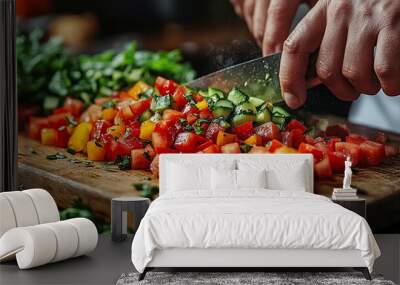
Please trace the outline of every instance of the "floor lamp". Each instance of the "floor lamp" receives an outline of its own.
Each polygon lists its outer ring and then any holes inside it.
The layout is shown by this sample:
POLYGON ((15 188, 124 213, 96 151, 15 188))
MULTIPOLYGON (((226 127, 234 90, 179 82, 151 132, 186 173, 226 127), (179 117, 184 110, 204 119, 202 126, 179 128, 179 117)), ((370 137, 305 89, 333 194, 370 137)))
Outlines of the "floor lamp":
POLYGON ((0 147, 1 151, 0 156, 0 191, 11 191, 16 190, 17 160, 17 103, 16 80, 16 53, 15 49, 16 27, 15 0, 0 0, 0 133, 0 147))

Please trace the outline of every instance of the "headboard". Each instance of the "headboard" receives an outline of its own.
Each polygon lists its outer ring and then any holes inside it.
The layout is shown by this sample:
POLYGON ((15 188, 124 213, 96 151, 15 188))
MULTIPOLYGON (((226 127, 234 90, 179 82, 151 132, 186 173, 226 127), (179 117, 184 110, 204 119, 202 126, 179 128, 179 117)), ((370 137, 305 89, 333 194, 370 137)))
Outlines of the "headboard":
POLYGON ((164 194, 167 190, 168 172, 168 163, 173 162, 180 164, 187 163, 201 166, 208 165, 211 167, 214 163, 220 160, 225 160, 239 161, 242 159, 247 161, 252 160, 259 162, 264 161, 270 165, 274 163, 274 161, 283 161, 281 160, 289 161, 294 163, 303 161, 306 168, 307 178, 307 186, 306 191, 312 193, 313 193, 314 184, 313 169, 313 158, 312 154, 203 154, 160 154, 159 171, 159 189, 160 195, 164 194))

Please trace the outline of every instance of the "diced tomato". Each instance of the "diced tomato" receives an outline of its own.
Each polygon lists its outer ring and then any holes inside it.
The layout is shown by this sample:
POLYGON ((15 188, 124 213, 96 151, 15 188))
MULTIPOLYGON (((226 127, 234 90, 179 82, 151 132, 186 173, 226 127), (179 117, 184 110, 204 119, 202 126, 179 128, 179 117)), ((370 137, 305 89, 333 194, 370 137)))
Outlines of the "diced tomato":
POLYGON ((298 147, 302 142, 304 139, 304 134, 303 130, 299 129, 300 128, 295 128, 290 131, 286 131, 281 133, 282 139, 283 144, 284 144, 289 147, 298 148, 298 147))
POLYGON ((134 137, 138 138, 140 134, 140 129, 141 123, 138 121, 132 121, 128 123, 127 123, 125 131, 125 136, 128 137, 134 137))
POLYGON ((209 139, 213 140, 215 143, 218 135, 219 130, 220 131, 224 131, 224 127, 223 127, 217 122, 212 122, 209 126, 206 132, 206 138, 209 139))
POLYGON ((49 126, 48 118, 37 117, 31 116, 29 119, 29 128, 28 130, 29 136, 31 139, 40 140, 41 138, 41 130, 44 128, 48 128, 49 126))
POLYGON ((249 154, 266 154, 270 153, 270 150, 269 152, 268 147, 254 146, 253 146, 251 150, 250 149, 249 154))
POLYGON ((328 150, 331 151, 335 151, 335 146, 337 142, 341 142, 341 139, 338 137, 332 137, 328 139, 328 150))
POLYGON ((349 135, 349 130, 347 126, 348 125, 342 124, 336 124, 338 125, 334 125, 328 126, 325 132, 327 136, 335 136, 341 138, 342 140, 346 139, 344 138, 349 135))
POLYGON ((251 136, 254 132, 253 123, 250 121, 249 121, 234 128, 233 131, 239 138, 239 139, 243 140, 251 136))
POLYGON ((308 135, 305 135, 304 138, 304 142, 308 144, 314 145, 316 143, 314 138, 308 135))
POLYGON ((213 115, 211 111, 207 108, 202 110, 199 112, 199 118, 204 119, 212 120, 213 119, 213 115))
POLYGON ((155 86, 159 91, 162 96, 168 95, 172 95, 175 91, 178 86, 173 80, 168 80, 159 76, 160 77, 157 77, 155 82, 155 86))
POLYGON ((314 169, 315 173, 318 178, 327 178, 332 176, 332 170, 328 156, 322 160, 314 165, 314 169))
POLYGON ((167 120, 178 121, 180 119, 185 117, 185 115, 181 112, 175 110, 169 109, 168 109, 163 112, 163 117, 162 115, 163 120, 167 120))
POLYGON ((148 151, 145 150, 147 149, 133 149, 131 152, 131 169, 138 170, 148 170, 152 161, 154 157, 150 155, 148 151))
POLYGON ((29 121, 29 118, 36 115, 39 111, 40 110, 39 106, 33 105, 25 106, 22 105, 18 106, 18 126, 20 130, 24 129, 26 125, 29 121))
POLYGON ((159 153, 163 150, 170 148, 173 144, 175 140, 176 134, 177 129, 176 128, 175 122, 168 120, 163 120, 159 122, 156 125, 152 134, 152 138, 153 146, 156 152, 159 153))
POLYGON ((269 141, 266 146, 267 150, 272 153, 276 151, 279 148, 283 146, 283 145, 279 140, 275 139, 274 139, 270 141, 269 141))
POLYGON ((106 133, 108 128, 109 128, 113 125, 111 123, 105 120, 98 120, 96 121, 95 121, 92 129, 91 132, 90 138, 94 140, 99 141, 100 140, 102 135, 106 133))
POLYGON ((388 157, 396 156, 399 152, 399 145, 395 144, 386 144, 385 147, 385 156, 388 157))
POLYGON ((381 143, 382 144, 386 144, 388 142, 388 138, 387 134, 386 134, 382 132, 377 132, 376 136, 375 137, 375 142, 381 143))
POLYGON ((135 103, 130 105, 130 108, 133 114, 134 119, 140 118, 139 117, 140 115, 150 108, 151 102, 152 99, 144 99, 146 100, 141 100, 135 103))
POLYGON ((180 110, 185 107, 185 106, 188 102, 185 97, 186 92, 186 88, 182 86, 179 86, 175 91, 173 95, 172 96, 173 100, 175 103, 176 107, 180 110))
POLYGON ((197 147, 197 151, 201 151, 205 149, 214 144, 212 140, 208 140, 204 142, 197 147))
POLYGON ((57 129, 56 135, 55 146, 63 148, 67 147, 70 136, 66 127, 64 126, 57 129))
POLYGON ((58 128, 62 126, 66 126, 69 124, 67 118, 68 114, 64 113, 60 113, 62 114, 55 114, 48 116, 48 118, 49 126, 53 128, 58 128))
POLYGON ((184 133, 179 133, 176 137, 175 141, 174 146, 178 151, 186 153, 192 153, 196 151, 197 147, 198 140, 197 139, 197 135, 193 133, 187 132, 182 132, 184 133))
POLYGON ((323 159, 324 154, 321 150, 314 146, 306 143, 301 143, 298 149, 298 152, 301 153, 311 153, 313 156, 315 161, 319 162, 320 161, 323 159))
POLYGON ((132 150, 134 149, 138 149, 143 148, 143 143, 137 138, 131 137, 133 138, 123 139, 118 139, 117 141, 113 140, 111 143, 110 150, 110 160, 115 160, 118 156, 123 157, 127 155, 130 155, 132 150))
POLYGON ((230 153, 232 154, 237 153, 241 153, 240 148, 240 147, 239 143, 235 142, 233 143, 226 144, 222 146, 221 147, 221 152, 224 153, 230 153))
POLYGON ((202 150, 203 153, 219 153, 221 152, 219 147, 215 144, 212 144, 212 145, 202 150))
POLYGON ((325 155, 327 154, 329 149, 328 145, 324 142, 319 142, 314 145, 318 150, 319 150, 325 155))
POLYGON ((358 145, 368 140, 368 138, 364 136, 356 134, 351 134, 347 136, 346 137, 345 141, 349 143, 351 143, 358 144, 358 145))
POLYGON ((385 156, 385 149, 384 145, 376 142, 370 141, 369 140, 360 144, 361 158, 363 164, 370 166, 376 166, 380 164, 384 158, 385 156))
POLYGON ((288 131, 292 131, 290 130, 298 129, 302 131, 303 134, 305 132, 306 128, 301 122, 295 119, 293 119, 287 124, 286 129, 288 131))
POLYGON ((193 95, 193 99, 197 102, 200 102, 204 99, 203 96, 198 93, 196 93, 193 95))
POLYGON ((60 107, 55 109, 52 111, 52 114, 63 114, 68 113, 68 110, 64 107, 60 107))
POLYGON ((84 107, 84 103, 80 100, 68 97, 67 97, 65 101, 64 102, 64 107, 67 111, 67 112, 71 114, 75 117, 77 117, 81 115, 83 111, 84 107))
POLYGON ((281 137, 282 141, 283 144, 289 147, 292 147, 292 136, 290 131, 285 131, 281 133, 281 137))
POLYGON ((278 139, 278 141, 281 137, 280 131, 278 126, 275 124, 271 122, 268 122, 255 128, 255 133, 262 137, 263 141, 263 143, 265 143, 269 141, 274 139, 278 139))
POLYGON ((121 107, 120 113, 124 121, 127 121, 137 119, 137 117, 132 111, 129 105, 127 106, 126 106, 122 108, 121 107))
POLYGON ((199 110, 197 108, 189 106, 191 105, 189 104, 187 104, 183 111, 183 112, 186 116, 186 118, 188 122, 190 125, 194 123, 199 117, 199 110))
POLYGON ((357 166, 357 165, 359 162, 361 157, 360 146, 356 144, 345 142, 337 142, 335 145, 335 151, 343 153, 346 157, 349 156, 351 157, 352 163, 353 166, 357 166))
POLYGON ((346 158, 346 157, 343 153, 339 152, 329 151, 328 154, 329 161, 333 172, 338 173, 343 173, 344 169, 344 165, 346 158))
POLYGON ((236 142, 237 142, 238 138, 237 137, 235 134, 230 134, 223 131, 219 131, 217 136, 217 140, 216 143, 218 146, 222 146, 229 143, 236 142))

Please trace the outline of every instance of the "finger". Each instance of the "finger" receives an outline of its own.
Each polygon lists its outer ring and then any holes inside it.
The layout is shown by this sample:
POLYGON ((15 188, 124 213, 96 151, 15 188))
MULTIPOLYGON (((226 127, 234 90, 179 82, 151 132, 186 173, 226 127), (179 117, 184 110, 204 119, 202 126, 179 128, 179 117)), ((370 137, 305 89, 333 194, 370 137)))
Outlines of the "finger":
POLYGON ((298 25, 285 42, 283 49, 280 70, 280 78, 281 88, 284 95, 284 98, 289 107, 293 108, 297 108, 304 104, 306 97, 306 81, 305 77, 309 60, 309 55, 317 50, 322 40, 326 24, 326 14, 324 5, 320 4, 324 1, 320 1, 305 17, 298 25))
POLYGON ((400 39, 398 36, 400 33, 400 26, 397 30, 391 29, 385 29, 381 30, 378 36, 375 58, 374 66, 376 74, 379 80, 383 90, 387 95, 393 96, 400 95, 400 39))
POLYGON ((359 94, 342 74, 342 69, 347 37, 347 21, 348 15, 339 10, 334 9, 327 13, 327 23, 326 28, 320 48, 316 67, 317 75, 336 97, 344 101, 355 101, 359 96, 359 94))
POLYGON ((269 2, 271 1, 267 0, 257 0, 255 4, 253 22, 253 35, 260 46, 262 45, 267 17, 269 2))
POLYGON ((243 15, 243 4, 244 0, 230 0, 230 1, 234 8, 236 14, 242 17, 243 15))
POLYGON ((349 28, 342 69, 342 73, 353 86, 355 90, 368 95, 376 95, 380 89, 380 85, 374 71, 374 49, 377 38, 377 33, 370 27, 373 25, 364 24, 357 19, 349 25, 349 28))
POLYGON ((293 19, 301 1, 299 0, 270 0, 270 1, 265 29, 265 33, 263 37, 263 54, 266 55, 277 52, 282 50, 283 44, 289 34, 293 19))
POLYGON ((255 4, 255 0, 244 0, 243 8, 243 12, 244 18, 249 29, 251 32, 253 29, 253 21, 252 21, 254 13, 255 4))

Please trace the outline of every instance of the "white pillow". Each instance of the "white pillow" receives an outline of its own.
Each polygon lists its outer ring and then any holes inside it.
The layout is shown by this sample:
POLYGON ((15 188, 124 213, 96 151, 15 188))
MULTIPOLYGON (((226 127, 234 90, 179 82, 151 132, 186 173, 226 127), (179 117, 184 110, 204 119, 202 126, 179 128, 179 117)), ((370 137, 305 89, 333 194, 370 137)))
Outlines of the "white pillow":
POLYGON ((236 190, 236 170, 222 169, 220 169, 212 168, 211 173, 212 189, 215 190, 221 189, 226 190, 236 190))
POLYGON ((264 168, 263 170, 235 170, 236 174, 237 188, 267 188, 267 172, 264 168))
POLYGON ((178 163, 172 162, 168 163, 167 191, 181 191, 197 189, 200 190, 212 190, 211 179, 211 175, 212 169, 220 169, 231 170, 235 169, 236 165, 236 161, 230 160, 232 161, 221 161, 216 164, 200 166, 200 165, 193 163, 178 163))

